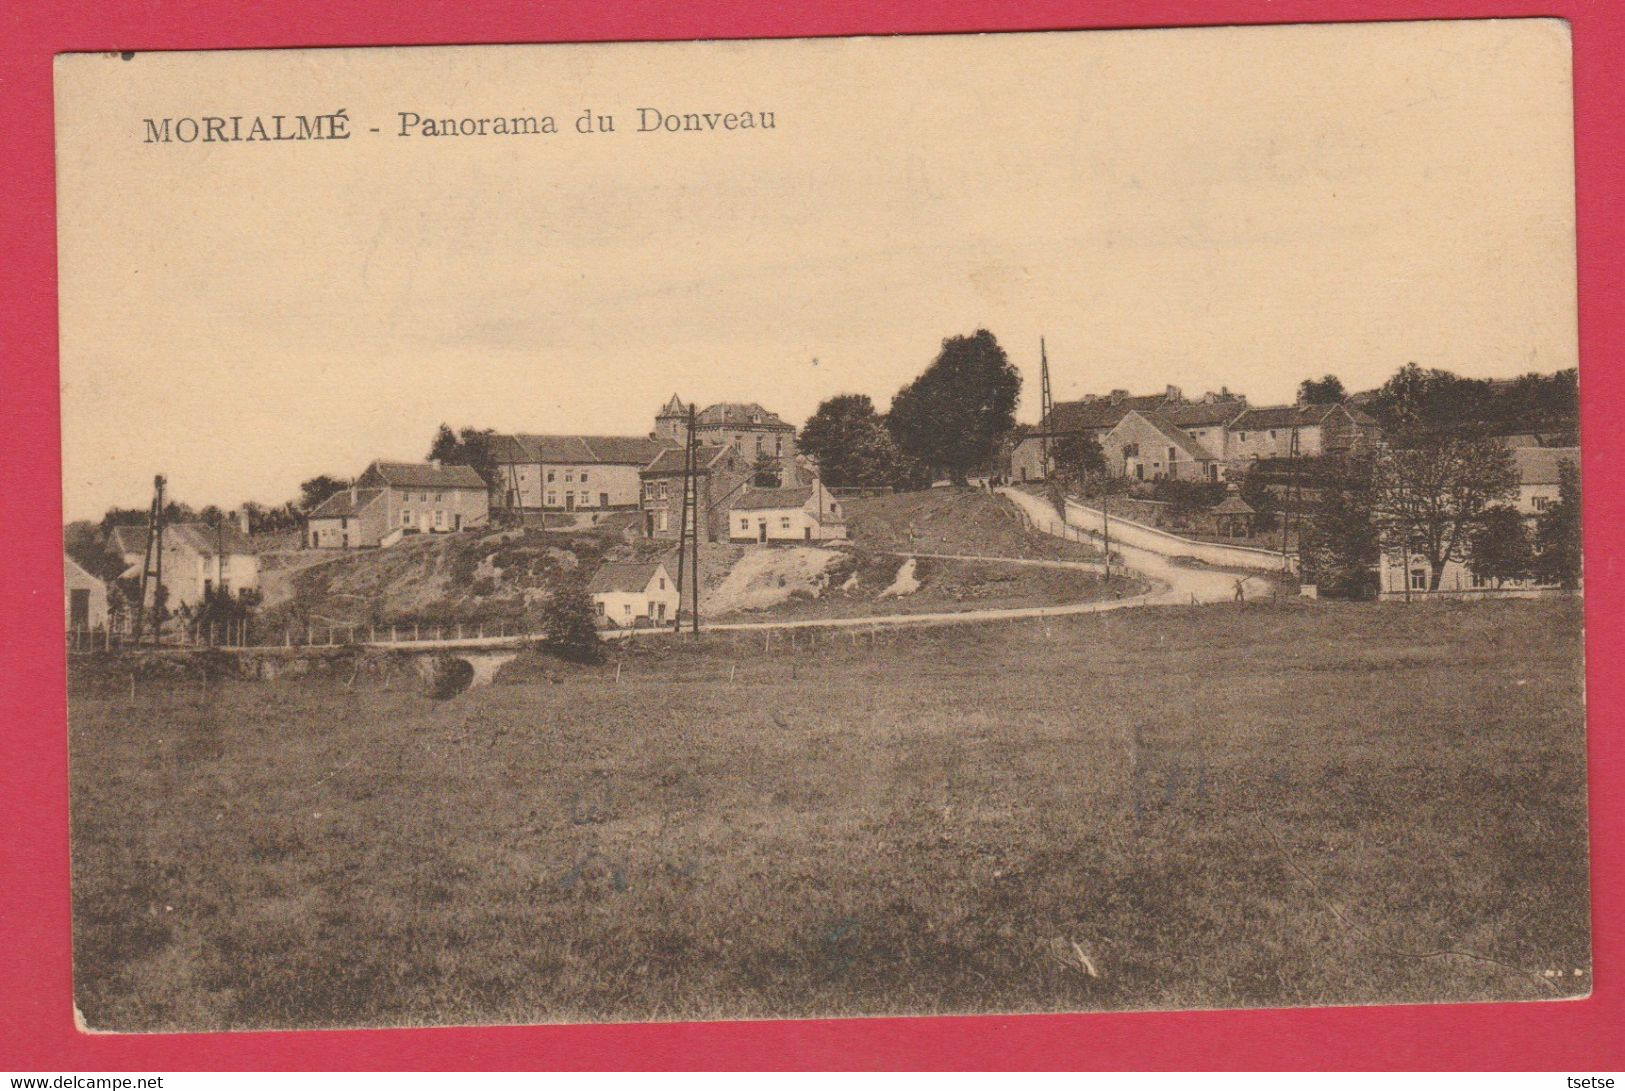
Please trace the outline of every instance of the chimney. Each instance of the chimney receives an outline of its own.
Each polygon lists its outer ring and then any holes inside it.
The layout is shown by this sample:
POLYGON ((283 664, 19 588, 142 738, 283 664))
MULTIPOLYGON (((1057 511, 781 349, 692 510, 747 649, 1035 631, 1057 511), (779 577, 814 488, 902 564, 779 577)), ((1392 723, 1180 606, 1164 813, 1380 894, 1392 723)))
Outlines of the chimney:
POLYGON ((241 509, 236 514, 240 532, 245 536, 251 535, 251 528, 249 514, 246 509, 241 509))
POLYGON ((352 505, 356 503, 358 496, 357 486, 353 483, 349 487, 349 498, 352 505))
POLYGON ((1165 393, 1165 401, 1169 403, 1182 403, 1183 399, 1182 392, 1180 388, 1171 384, 1166 386, 1165 393))

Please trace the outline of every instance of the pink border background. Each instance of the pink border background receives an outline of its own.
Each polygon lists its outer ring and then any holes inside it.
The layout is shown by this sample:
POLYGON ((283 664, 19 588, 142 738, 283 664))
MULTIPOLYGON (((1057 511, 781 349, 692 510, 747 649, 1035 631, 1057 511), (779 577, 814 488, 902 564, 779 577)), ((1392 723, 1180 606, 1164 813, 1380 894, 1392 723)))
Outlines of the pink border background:
POLYGON ((1625 7, 1614 0, 1554 0, 1547 4, 1450 0, 1092 0, 827 3, 809 12, 744 0, 702 0, 686 7, 659 0, 557 3, 339 0, 305 6, 173 0, 97 5, 26 1, 0 18, 0 128, 7 192, 0 340, 9 446, 5 565, 1 565, 0 705, 5 719, 0 802, 0 1070, 696 1068, 1334 1068, 1619 1070, 1625 1067, 1625 991, 1622 987, 1622 744, 1616 728, 1624 686, 1612 667, 1625 627, 1617 562, 1625 503, 1611 447, 1589 441, 1618 429, 1625 376, 1613 364, 1625 320, 1622 172, 1625 168, 1625 7), (61 571, 51 56, 66 51, 770 37, 1495 16, 1561 16, 1572 23, 1575 67, 1586 539, 1595 992, 1586 1002, 1233 1012, 96 1037, 76 1031, 71 1014, 63 652, 56 595, 61 571))

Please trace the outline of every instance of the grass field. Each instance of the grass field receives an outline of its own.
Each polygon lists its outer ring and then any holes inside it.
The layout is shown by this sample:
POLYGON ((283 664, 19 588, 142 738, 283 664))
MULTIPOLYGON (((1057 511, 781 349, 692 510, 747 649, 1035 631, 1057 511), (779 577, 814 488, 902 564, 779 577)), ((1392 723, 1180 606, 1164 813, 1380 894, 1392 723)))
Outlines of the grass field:
POLYGON ((1382 607, 1320 603, 1133 610, 1057 621, 825 636, 815 645, 730 636, 638 642, 597 668, 522 658, 492 685, 441 703, 422 697, 406 676, 336 670, 331 679, 170 684, 76 677, 70 694, 76 998, 91 1027, 125 1030, 1147 1008, 1548 998, 1590 991, 1579 603, 1547 601, 1382 607))

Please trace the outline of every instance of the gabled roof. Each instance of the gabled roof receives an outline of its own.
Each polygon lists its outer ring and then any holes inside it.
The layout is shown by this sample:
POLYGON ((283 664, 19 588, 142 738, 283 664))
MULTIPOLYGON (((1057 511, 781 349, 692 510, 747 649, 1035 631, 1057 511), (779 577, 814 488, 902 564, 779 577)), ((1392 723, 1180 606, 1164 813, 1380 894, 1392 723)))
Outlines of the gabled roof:
MULTIPOLYGON (((215 556, 217 546, 223 546, 226 555, 252 555, 256 552, 250 539, 233 524, 225 524, 218 528, 210 524, 192 522, 166 524, 163 530, 164 546, 189 549, 203 556, 215 556)), ((121 526, 114 528, 111 538, 112 547, 121 555, 146 554, 148 535, 147 526, 121 526)))
POLYGON ((309 513, 307 518, 314 519, 353 517, 385 495, 385 490, 378 488, 358 488, 353 491, 347 487, 330 496, 309 513))
MULTIPOLYGON (((640 472, 645 476, 667 476, 680 475, 684 472, 686 457, 685 448, 670 447, 663 450, 640 472)), ((717 463, 733 449, 727 446, 699 445, 696 452, 697 463, 701 472, 708 472, 714 468, 717 463)))
POLYGON ((1133 407, 1129 405, 1097 399, 1088 401, 1058 402, 1053 408, 1050 416, 1037 427, 1036 433, 1066 433, 1115 427, 1133 407))
POLYGON ((657 415, 657 419, 673 417, 686 417, 689 407, 674 393, 657 415))
POLYGON ((70 586, 102 585, 103 581, 90 573, 70 555, 64 552, 65 583, 70 586))
POLYGON ((378 460, 372 463, 358 480, 365 480, 396 488, 429 489, 487 489, 488 485, 476 470, 467 465, 401 462, 378 460))
POLYGON ((728 506, 732 510, 758 510, 792 508, 801 508, 813 496, 814 486, 809 485, 800 487, 775 489, 754 487, 746 490, 728 506))
POLYGON ((758 428, 776 431, 794 431, 794 427, 781 419, 778 415, 754 403, 715 403, 696 415, 696 426, 758 428))
POLYGON ((526 463, 646 465, 660 453, 673 445, 668 441, 642 436, 609 436, 514 434, 493 436, 490 448, 493 460, 499 464, 526 463))
POLYGON ((603 564, 593 575, 587 587, 588 593, 619 592, 642 592, 657 574, 663 571, 663 565, 659 562, 612 562, 603 564))
POLYGON ((1322 424, 1327 416, 1341 408, 1338 403, 1264 407, 1247 410, 1229 424, 1227 429, 1237 431, 1255 431, 1276 428, 1309 427, 1322 424))
POLYGON ((1244 399, 1234 399, 1163 406, 1159 411, 1170 422, 1179 428, 1206 427, 1227 424, 1248 409, 1244 399))
POLYGON ((1189 459, 1200 461, 1212 461, 1212 456, 1196 445, 1187 434, 1170 422, 1161 412, 1153 410, 1132 410, 1131 415, 1149 425, 1169 443, 1173 445, 1189 459))
POLYGON ((1560 481, 1559 464, 1564 461, 1572 462, 1577 469, 1580 464, 1580 449, 1576 447, 1551 448, 1547 447, 1523 447, 1513 449, 1511 453, 1518 470, 1520 485, 1556 484, 1560 481))

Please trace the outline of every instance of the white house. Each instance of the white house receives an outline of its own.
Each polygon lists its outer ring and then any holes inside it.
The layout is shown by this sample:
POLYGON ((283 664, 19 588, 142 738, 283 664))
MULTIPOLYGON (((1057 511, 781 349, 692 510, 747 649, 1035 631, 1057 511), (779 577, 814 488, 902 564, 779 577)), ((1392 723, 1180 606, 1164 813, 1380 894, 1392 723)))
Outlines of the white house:
MULTIPOLYGON (((216 586, 232 593, 258 588, 259 561, 247 537, 233 524, 178 523, 164 526, 162 536, 162 576, 168 610, 201 605, 216 586)), ((146 526, 121 526, 114 529, 110 542, 127 566, 121 578, 139 580, 147 554, 148 531, 146 526)), ((156 581, 149 581, 147 606, 152 604, 156 591, 156 581)))
POLYGON ((661 624, 675 617, 679 601, 678 590, 662 562, 604 563, 589 581, 588 590, 595 604, 600 626, 625 628, 661 624))
POLYGON ((781 489, 749 488, 729 504, 729 538, 735 542, 752 542, 826 540, 841 540, 847 537, 845 519, 839 501, 815 478, 809 485, 781 489))
MULTIPOLYGON (((1565 461, 1579 468, 1580 448, 1519 447, 1511 451, 1520 481, 1516 500, 1508 499, 1531 526, 1559 498, 1560 466, 1565 461)), ((1535 595, 1549 590, 1550 586, 1531 580, 1508 581, 1497 588, 1493 582, 1475 575, 1466 563, 1453 559, 1445 562, 1437 594, 1464 597, 1535 595)), ((1386 600, 1430 594, 1431 570, 1425 558, 1414 555, 1407 556, 1402 550, 1385 551, 1380 568, 1380 596, 1386 600)))
POLYGON ((71 557, 65 555, 65 624, 68 632, 87 632, 105 628, 108 617, 107 589, 103 581, 90 574, 71 557))

